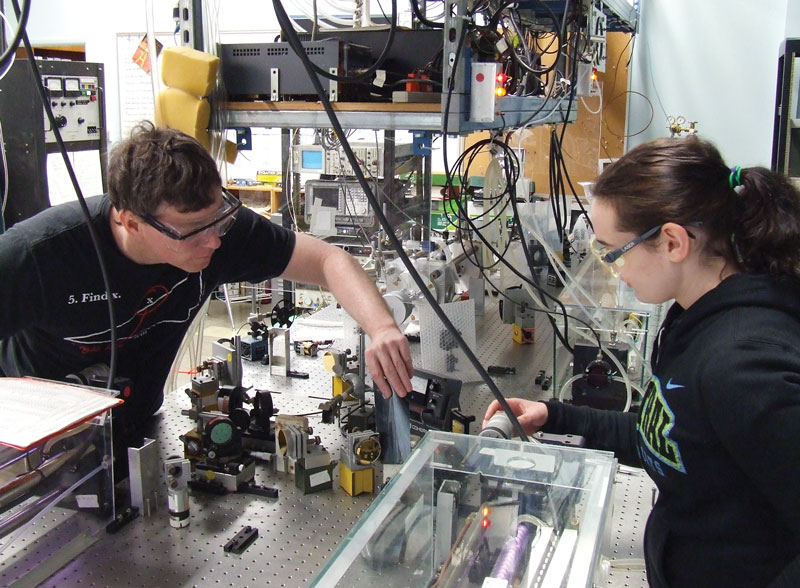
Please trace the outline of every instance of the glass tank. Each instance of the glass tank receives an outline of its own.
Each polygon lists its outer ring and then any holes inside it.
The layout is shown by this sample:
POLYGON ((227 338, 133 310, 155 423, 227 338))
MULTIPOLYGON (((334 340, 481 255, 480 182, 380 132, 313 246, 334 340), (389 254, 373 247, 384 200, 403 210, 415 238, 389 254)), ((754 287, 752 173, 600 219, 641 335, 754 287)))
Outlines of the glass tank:
POLYGON ((591 586, 597 571, 604 531, 612 502, 612 485, 616 462, 612 453, 432 431, 425 435, 398 474, 394 476, 328 561, 311 585, 318 588, 337 586, 424 587, 591 586))

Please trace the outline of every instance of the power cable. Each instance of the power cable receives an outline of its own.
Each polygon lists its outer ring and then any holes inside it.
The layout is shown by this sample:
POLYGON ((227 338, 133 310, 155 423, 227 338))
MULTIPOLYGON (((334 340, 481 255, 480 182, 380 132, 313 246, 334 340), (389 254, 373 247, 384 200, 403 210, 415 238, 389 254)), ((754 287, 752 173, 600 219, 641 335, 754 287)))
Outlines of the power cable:
MULTIPOLYGON (((86 222, 98 260, 102 277, 106 290, 108 311, 110 324, 110 353, 107 389, 111 390, 111 385, 115 378, 117 358, 117 331, 111 286, 104 255, 100 246, 100 241, 89 210, 68 156, 66 147, 60 133, 51 108, 49 99, 42 82, 42 77, 25 29, 22 25, 20 33, 31 68, 35 84, 49 121, 69 176, 77 195, 80 206, 86 219, 86 222)), ((27 14, 22 15, 17 0, 11 1, 19 22, 27 21, 27 14)), ((29 10, 31 2, 25 2, 25 8, 29 10)), ((2 67, 2 58, 0 58, 0 70, 2 67)))
MULTIPOLYGON (((360 73, 352 76, 344 76, 331 73, 321 68, 312 62, 308 57, 292 25, 292 22, 287 15, 285 24, 279 22, 283 31, 283 36, 287 37, 287 41, 291 44, 292 33, 298 39, 299 47, 292 47, 304 63, 307 59, 310 69, 318 75, 328 79, 340 82, 355 82, 366 79, 376 71, 383 63, 386 59, 393 44, 395 34, 397 27, 397 0, 392 0, 392 15, 390 21, 389 34, 385 45, 381 53, 378 57, 375 63, 360 73)), ((280 4, 279 0, 273 0, 273 5, 280 4)), ((286 13, 281 4, 281 10, 285 15, 286 13)), ((311 77, 312 83, 317 78, 311 77)))
POLYGON ((440 23, 432 21, 426 18, 422 13, 419 3, 420 0, 411 0, 411 5, 413 13, 419 22, 428 27, 434 29, 444 29, 444 23, 440 23))
POLYGON ((11 0, 13 1, 18 23, 17 29, 11 41, 5 51, 0 56, 0 71, 5 70, 14 59, 18 48, 25 33, 30 12, 31 4, 31 0, 23 0, 23 4, 21 12, 17 4, 16 0, 11 0))

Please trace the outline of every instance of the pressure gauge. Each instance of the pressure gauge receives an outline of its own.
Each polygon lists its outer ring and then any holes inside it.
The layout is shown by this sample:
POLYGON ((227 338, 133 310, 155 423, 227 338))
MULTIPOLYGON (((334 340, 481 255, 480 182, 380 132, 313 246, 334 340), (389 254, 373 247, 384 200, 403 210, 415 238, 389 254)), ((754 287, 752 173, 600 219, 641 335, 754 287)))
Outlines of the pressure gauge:
POLYGON ((79 78, 64 78, 64 95, 68 97, 77 97, 81 95, 80 82, 79 78))
POLYGON ((63 85, 62 78, 58 77, 48 77, 44 79, 44 84, 48 92, 51 97, 61 97, 63 94, 63 85))

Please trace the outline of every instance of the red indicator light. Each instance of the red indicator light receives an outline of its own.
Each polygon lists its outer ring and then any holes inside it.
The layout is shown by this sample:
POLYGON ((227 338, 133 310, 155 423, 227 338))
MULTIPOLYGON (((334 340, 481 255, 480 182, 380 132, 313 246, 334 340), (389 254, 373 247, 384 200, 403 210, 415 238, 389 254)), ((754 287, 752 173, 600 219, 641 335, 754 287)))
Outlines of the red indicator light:
POLYGON ((502 73, 498 73, 496 76, 496 81, 501 84, 503 84, 508 80, 508 76, 506 74, 502 73))

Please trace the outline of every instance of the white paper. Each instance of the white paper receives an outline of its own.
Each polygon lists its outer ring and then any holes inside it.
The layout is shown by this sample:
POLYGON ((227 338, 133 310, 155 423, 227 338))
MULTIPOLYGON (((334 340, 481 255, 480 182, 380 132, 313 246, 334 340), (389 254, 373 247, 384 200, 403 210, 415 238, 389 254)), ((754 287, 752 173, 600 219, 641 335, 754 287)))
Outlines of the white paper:
POLYGON ((0 430, 0 443, 20 449, 27 448, 89 419, 112 407, 122 403, 119 399, 78 386, 29 378, 0 378, 0 404, 4 416, 0 430))
POLYGON ((76 500, 78 507, 84 509, 99 508, 98 496, 94 494, 87 495, 76 495, 76 500))
POLYGON ((312 206, 311 225, 311 233, 318 236, 332 236, 337 234, 335 225, 336 209, 331 207, 326 207, 322 206, 322 201, 315 198, 312 206))
MULTIPOLYGON (((86 198, 103 193, 99 150, 70 152, 68 155, 83 195, 86 198)), ((77 200, 77 195, 67 171, 66 166, 60 153, 55 153, 47 155, 47 171, 48 189, 50 204, 54 206, 63 203, 77 200)))

